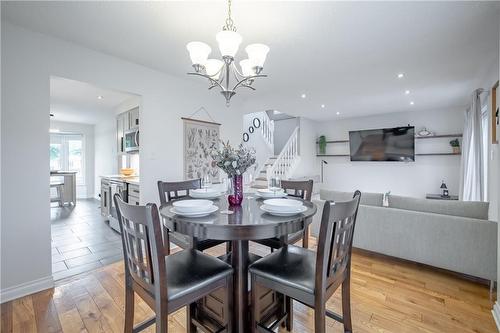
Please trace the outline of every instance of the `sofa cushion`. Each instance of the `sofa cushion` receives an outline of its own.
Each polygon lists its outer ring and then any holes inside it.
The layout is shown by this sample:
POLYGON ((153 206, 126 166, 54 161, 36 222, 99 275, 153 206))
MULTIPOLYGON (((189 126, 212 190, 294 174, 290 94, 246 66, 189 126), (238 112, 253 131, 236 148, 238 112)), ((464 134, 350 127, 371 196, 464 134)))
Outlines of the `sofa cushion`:
MULTIPOLYGON (((321 189, 320 192, 320 199, 324 200, 337 201, 341 202, 342 201, 348 201, 352 199, 354 192, 344 192, 331 190, 321 189)), ((378 206, 382 206, 383 197, 383 193, 375 193, 363 192, 362 191, 360 205, 378 206)))
POLYGON ((422 199, 393 195, 389 195, 389 207, 407 210, 433 213, 446 215, 466 217, 470 218, 486 220, 488 219, 488 215, 489 203, 487 202, 465 201, 447 200, 422 199))

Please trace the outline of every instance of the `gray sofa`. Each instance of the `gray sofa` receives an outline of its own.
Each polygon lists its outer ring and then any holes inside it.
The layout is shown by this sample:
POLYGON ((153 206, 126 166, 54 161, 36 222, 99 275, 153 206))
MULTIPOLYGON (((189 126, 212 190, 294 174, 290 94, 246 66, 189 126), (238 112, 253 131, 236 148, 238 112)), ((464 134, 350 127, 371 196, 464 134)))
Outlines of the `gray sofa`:
MULTIPOLYGON (((429 265, 489 280, 496 280, 497 274, 497 222, 488 221, 488 212, 489 204, 484 202, 475 202, 453 201, 420 199, 393 195, 389 196, 389 207, 382 207, 383 193, 362 193, 354 239, 354 247, 429 265)), ((345 201, 352 198, 352 193, 321 189, 320 198, 312 200, 318 205, 318 213, 314 216, 311 228, 311 234, 317 237, 323 208, 325 200, 338 201, 345 201)))

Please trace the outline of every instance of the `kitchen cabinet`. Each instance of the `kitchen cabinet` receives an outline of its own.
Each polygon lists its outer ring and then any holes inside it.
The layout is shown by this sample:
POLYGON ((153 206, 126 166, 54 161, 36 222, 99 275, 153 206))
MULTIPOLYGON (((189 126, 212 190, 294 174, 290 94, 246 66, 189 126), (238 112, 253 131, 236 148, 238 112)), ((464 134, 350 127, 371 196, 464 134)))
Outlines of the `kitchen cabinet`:
POLYGON ((140 203, 139 199, 140 197, 140 193, 139 186, 134 184, 130 184, 129 182, 128 187, 128 203, 132 205, 139 205, 140 203))
POLYGON ((135 107, 135 108, 117 115, 117 149, 118 153, 125 153, 125 149, 124 140, 125 133, 131 129, 138 128, 139 126, 139 107, 135 107))
POLYGON ((109 181, 105 179, 101 179, 101 215, 107 219, 109 216, 111 212, 111 197, 110 186, 109 181))

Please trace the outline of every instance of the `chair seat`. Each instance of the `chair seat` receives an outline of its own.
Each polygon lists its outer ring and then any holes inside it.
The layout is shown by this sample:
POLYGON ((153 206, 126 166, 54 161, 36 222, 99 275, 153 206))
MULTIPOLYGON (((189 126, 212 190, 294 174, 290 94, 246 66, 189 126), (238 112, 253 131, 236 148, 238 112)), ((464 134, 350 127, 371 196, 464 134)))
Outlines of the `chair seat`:
MULTIPOLYGON (((176 232, 170 232, 169 235, 170 242, 184 249, 188 249, 192 248, 192 244, 193 240, 192 237, 176 232)), ((196 248, 197 250, 202 251, 220 244, 224 243, 224 241, 206 239, 204 240, 198 240, 196 248)))
POLYGON ((288 245, 269 255, 259 260, 250 266, 249 270, 252 274, 291 288, 298 289, 309 294, 314 294, 316 266, 316 253, 310 250, 291 245, 288 245))
POLYGON ((184 250, 174 254, 166 256, 167 285, 168 301, 175 300, 198 290, 232 274, 233 268, 224 262, 216 258, 195 250, 184 250))

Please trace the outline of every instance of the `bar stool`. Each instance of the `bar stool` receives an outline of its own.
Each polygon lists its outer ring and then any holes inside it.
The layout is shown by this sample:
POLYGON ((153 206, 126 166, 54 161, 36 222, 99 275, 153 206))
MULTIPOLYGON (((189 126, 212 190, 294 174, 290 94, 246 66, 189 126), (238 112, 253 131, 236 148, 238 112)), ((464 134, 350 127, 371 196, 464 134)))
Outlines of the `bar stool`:
POLYGON ((56 181, 50 183, 50 189, 55 188, 57 193, 56 197, 51 197, 51 202, 59 202, 59 206, 63 206, 64 204, 64 182, 56 181))

